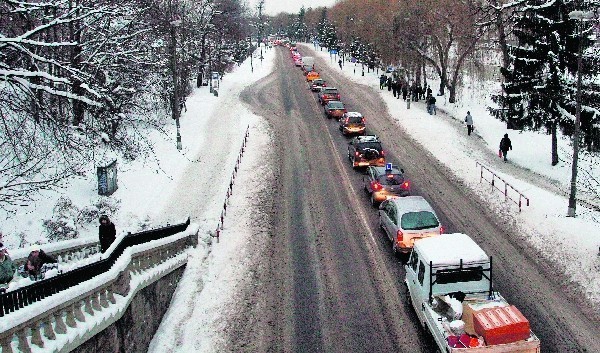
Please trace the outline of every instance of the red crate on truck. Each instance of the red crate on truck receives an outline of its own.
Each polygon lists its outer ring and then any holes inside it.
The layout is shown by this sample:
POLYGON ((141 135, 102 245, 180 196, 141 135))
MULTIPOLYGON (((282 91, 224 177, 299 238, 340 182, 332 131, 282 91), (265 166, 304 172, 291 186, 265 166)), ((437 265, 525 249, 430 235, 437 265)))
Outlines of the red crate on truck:
POLYGON ((530 325, 528 321, 515 306, 511 306, 483 309, 475 313, 473 320, 475 332, 479 335, 483 337, 487 345, 505 344, 527 339, 530 337, 530 325))

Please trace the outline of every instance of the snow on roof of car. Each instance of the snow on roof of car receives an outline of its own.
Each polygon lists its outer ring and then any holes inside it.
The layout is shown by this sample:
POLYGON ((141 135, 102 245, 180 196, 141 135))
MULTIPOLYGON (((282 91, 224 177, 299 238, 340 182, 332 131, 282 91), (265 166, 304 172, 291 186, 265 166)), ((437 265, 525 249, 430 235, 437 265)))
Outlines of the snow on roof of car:
POLYGON ((377 136, 375 135, 365 135, 361 136, 357 136, 356 139, 360 142, 379 142, 379 140, 377 136))
POLYGON ((417 251, 422 260, 427 264, 431 261, 435 265, 458 265, 462 259, 463 264, 487 262, 489 258, 485 252, 468 235, 460 233, 455 233, 451 234, 443 234, 438 236, 421 239, 415 242, 413 251, 417 251))
POLYGON ((362 117, 362 114, 358 112, 347 112, 346 115, 348 117, 362 117))

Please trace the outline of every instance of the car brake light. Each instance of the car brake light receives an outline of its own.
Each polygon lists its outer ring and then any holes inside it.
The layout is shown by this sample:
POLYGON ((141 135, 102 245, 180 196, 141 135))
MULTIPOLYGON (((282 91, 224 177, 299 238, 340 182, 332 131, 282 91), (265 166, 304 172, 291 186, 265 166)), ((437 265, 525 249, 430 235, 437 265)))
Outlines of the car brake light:
POLYGON ((401 184, 401 188, 405 190, 409 190, 410 189, 410 185, 409 181, 405 181, 401 184))
POLYGON ((383 149, 381 152, 381 156, 384 157, 385 156, 385 152, 383 149))
POLYGON ((372 181, 371 183, 371 187, 373 191, 378 191, 382 189, 383 188, 381 184, 380 183, 376 181, 372 181))
POLYGON ((397 242, 399 242, 403 241, 403 234, 401 230, 398 230, 397 233, 396 238, 397 242))
POLYGON ((443 234, 445 230, 446 229, 442 226, 441 225, 439 230, 441 235, 442 234, 443 234))
POLYGON ((361 120, 364 125, 366 121, 365 118, 361 118, 363 119, 361 120))
POLYGON ((341 98, 339 94, 335 96, 338 98, 336 99, 340 100, 340 98, 341 98))
POLYGON ((357 157, 361 155, 360 154, 357 150, 355 153, 355 157, 356 155, 357 157))
POLYGON ((349 118, 346 118, 344 122, 346 124, 350 123, 349 122, 349 118))

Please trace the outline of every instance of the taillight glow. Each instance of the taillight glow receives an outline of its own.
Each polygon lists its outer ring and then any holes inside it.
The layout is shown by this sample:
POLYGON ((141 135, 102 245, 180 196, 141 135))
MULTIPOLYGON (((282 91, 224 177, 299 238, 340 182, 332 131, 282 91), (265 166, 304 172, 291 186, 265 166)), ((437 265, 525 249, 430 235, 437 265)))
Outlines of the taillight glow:
POLYGON ((443 234, 445 230, 446 229, 442 226, 441 225, 439 230, 441 235, 442 234, 443 234))
POLYGON ((410 185, 409 181, 405 181, 401 184, 401 188, 405 190, 409 190, 410 189, 410 185))
POLYGON ((364 125, 366 122, 365 118, 361 118, 363 119, 361 120, 364 125))
POLYGON ((398 243, 399 242, 403 241, 403 234, 401 230, 398 230, 396 235, 396 239, 398 243))
POLYGON ((381 156, 384 157, 385 156, 385 152, 383 149, 381 152, 381 156))
POLYGON ((360 154, 357 150, 355 153, 355 157, 356 155, 357 157, 361 155, 360 154))
POLYGON ((372 181, 371 183, 371 187, 373 191, 379 191, 383 189, 383 186, 377 181, 372 181))

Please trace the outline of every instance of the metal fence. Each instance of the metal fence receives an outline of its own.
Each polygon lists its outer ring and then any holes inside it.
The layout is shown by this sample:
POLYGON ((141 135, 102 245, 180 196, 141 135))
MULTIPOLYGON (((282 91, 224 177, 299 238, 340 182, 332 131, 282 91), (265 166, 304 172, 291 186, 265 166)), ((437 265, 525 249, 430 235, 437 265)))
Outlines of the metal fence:
POLYGON ((132 234, 128 233, 114 249, 114 251, 105 259, 100 260, 94 263, 48 278, 0 295, 0 317, 20 309, 30 304, 91 279, 96 276, 109 270, 123 253, 125 249, 132 246, 167 237, 184 231, 190 223, 189 217, 186 222, 174 225, 168 225, 164 227, 132 234))
POLYGON ((526 206, 529 206, 530 199, 512 186, 502 178, 500 177, 490 169, 478 162, 475 164, 480 166, 480 183, 483 179, 491 183, 492 188, 497 190, 504 194, 506 200, 510 200, 517 204, 519 208, 519 211, 521 211, 524 199, 526 202, 526 206), (498 187, 496 184, 497 181, 503 183, 503 187, 498 187), (488 179, 486 179, 486 175, 484 175, 484 172, 488 172, 485 174, 489 174, 488 179))

